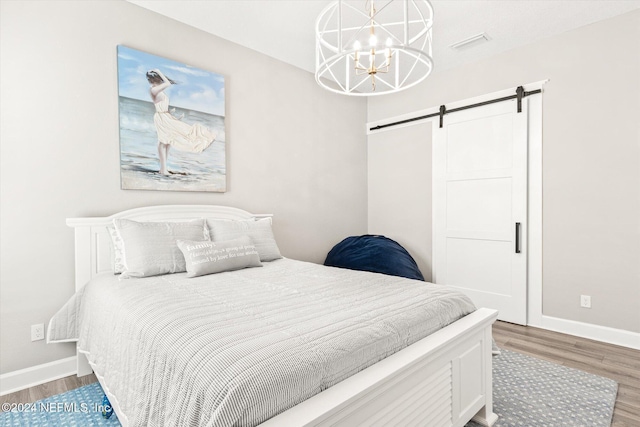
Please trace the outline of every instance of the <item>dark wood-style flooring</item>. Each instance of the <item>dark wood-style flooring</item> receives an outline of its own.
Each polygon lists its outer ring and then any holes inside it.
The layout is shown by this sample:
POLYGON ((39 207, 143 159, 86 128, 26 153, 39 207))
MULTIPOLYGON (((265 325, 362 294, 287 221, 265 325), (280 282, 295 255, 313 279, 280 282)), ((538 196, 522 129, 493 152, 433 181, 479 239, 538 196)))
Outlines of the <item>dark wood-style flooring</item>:
MULTIPOLYGON (((531 327, 525 327, 497 321, 493 329, 494 338, 500 347, 612 379, 618 382, 619 386, 613 418, 612 427, 640 427, 640 351, 531 327)), ((23 403, 32 402, 95 382, 97 378, 92 374, 81 378, 71 376, 0 397, 0 403, 23 403)))

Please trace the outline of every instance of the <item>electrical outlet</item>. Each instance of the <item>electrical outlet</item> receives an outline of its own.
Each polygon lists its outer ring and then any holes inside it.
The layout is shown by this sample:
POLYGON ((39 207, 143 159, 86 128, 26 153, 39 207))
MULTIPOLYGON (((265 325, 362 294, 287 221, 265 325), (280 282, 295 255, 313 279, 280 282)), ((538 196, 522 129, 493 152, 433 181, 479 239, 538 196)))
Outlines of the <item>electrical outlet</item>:
POLYGON ((586 308, 591 308, 591 296, 585 295, 581 295, 580 297, 580 301, 581 307, 586 308))
POLYGON ((36 324, 31 326, 31 341, 36 341, 45 339, 44 338, 44 324, 36 324))

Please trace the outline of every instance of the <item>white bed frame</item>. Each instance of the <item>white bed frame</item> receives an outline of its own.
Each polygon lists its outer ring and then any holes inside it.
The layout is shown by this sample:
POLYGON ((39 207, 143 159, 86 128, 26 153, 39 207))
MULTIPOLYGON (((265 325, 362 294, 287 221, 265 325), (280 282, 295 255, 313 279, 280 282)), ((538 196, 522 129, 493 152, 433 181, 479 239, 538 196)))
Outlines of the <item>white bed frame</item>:
MULTIPOLYGON (((497 318, 496 310, 480 309, 461 319, 271 419, 260 425, 264 427, 299 426, 397 426, 462 427, 471 419, 485 426, 492 426, 498 418, 493 412, 492 389, 492 341, 491 326, 497 318)), ((198 218, 247 219, 267 217, 272 215, 255 215, 236 208, 208 205, 172 205, 145 207, 124 211, 108 217, 67 219, 67 225, 75 229, 75 269, 76 291, 97 274, 111 270, 109 234, 106 227, 117 217, 143 221, 178 221, 198 218)), ((109 397, 122 424, 126 427, 126 419, 100 373, 96 371, 96 376, 109 397)), ((85 355, 78 352, 77 376, 91 374, 92 369, 85 355)))

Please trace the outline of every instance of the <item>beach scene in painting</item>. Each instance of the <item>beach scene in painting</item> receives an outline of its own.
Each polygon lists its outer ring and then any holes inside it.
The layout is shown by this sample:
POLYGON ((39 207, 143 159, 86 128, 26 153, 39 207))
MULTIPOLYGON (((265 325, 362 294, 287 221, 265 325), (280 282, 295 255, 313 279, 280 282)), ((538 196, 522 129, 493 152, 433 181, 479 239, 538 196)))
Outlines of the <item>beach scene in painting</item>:
POLYGON ((192 67, 167 59, 122 46, 118 46, 118 66, 119 100, 121 189, 226 192, 224 77, 218 74, 192 67))

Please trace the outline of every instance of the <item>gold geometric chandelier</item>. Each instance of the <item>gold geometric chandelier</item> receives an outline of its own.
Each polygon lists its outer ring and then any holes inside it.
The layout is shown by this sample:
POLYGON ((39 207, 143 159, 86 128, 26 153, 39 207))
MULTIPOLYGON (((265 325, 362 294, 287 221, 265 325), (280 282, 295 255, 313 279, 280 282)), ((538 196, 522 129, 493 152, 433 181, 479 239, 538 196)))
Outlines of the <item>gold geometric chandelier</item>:
POLYGON ((338 0, 323 10, 316 21, 316 81, 325 88, 334 92, 356 96, 369 96, 397 92, 416 85, 427 77, 433 69, 432 44, 433 8, 428 0, 378 0, 354 1, 338 0))

